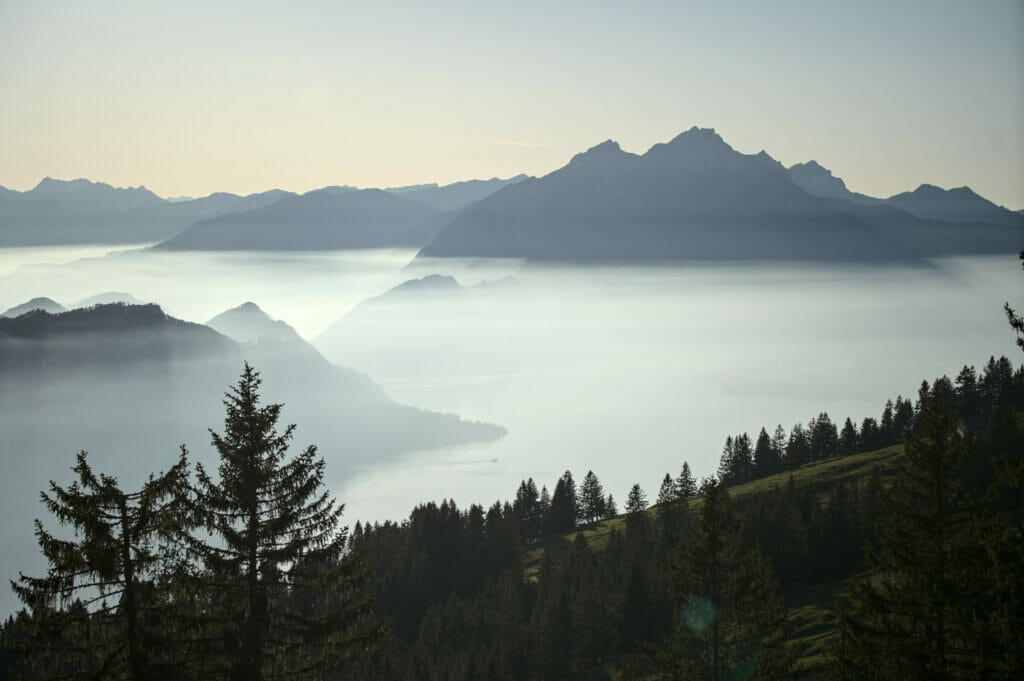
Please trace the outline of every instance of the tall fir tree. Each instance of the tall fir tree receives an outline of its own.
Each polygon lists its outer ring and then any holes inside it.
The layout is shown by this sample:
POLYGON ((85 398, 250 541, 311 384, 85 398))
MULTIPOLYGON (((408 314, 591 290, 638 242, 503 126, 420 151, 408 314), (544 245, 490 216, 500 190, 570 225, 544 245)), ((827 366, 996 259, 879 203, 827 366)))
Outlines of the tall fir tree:
POLYGON ((860 439, 856 427, 848 416, 839 435, 838 447, 840 456, 849 455, 859 451, 859 443, 860 439))
POLYGON ((675 480, 673 489, 675 498, 680 500, 691 498, 697 494, 697 484, 688 462, 684 461, 680 474, 675 480))
POLYGON ((781 461, 778 457, 777 453, 772 445, 772 441, 765 428, 762 428, 758 436, 755 446, 753 456, 753 476, 759 478, 774 474, 781 470, 781 461))
POLYGON ((675 483, 670 474, 666 473, 661 483, 657 499, 655 504, 664 504, 677 500, 675 483))
POLYGON ((592 523, 605 517, 606 511, 606 501, 603 488, 596 475, 590 470, 586 475, 579 491, 581 514, 582 519, 587 523, 592 523))
POLYGON ((919 415, 919 432, 907 433, 904 445, 906 460, 892 488, 881 497, 888 514, 879 520, 876 530, 879 545, 867 555, 874 574, 849 582, 849 602, 840 614, 837 641, 834 650, 842 678, 873 680, 1009 679, 1020 670, 1019 642, 1011 643, 998 616, 1006 599, 1020 603, 1021 564, 1018 557, 1007 573, 995 558, 1006 541, 1019 544, 1021 534, 1011 526, 997 523, 962 488, 959 473, 968 453, 955 416, 943 391, 932 395, 923 390, 922 409, 919 415))
POLYGON ((742 552, 740 546, 740 526, 728 491, 720 480, 710 479, 703 482, 700 489, 702 504, 692 528, 690 538, 671 569, 671 593, 677 604, 676 624, 664 648, 646 648, 652 660, 662 673, 661 677, 675 681, 705 680, 722 681, 739 678, 764 681, 789 678, 795 658, 786 641, 787 630, 771 564, 756 551, 742 552))
POLYGON ((628 514, 637 514, 642 513, 648 506, 646 494, 637 482, 631 488, 628 494, 625 509, 628 514))
POLYGON ((614 499, 613 494, 609 493, 604 503, 602 519, 610 519, 616 517, 618 514, 618 509, 617 504, 614 499))
POLYGON ((29 678, 104 679, 156 679, 176 677, 177 656, 184 652, 169 644, 172 612, 169 602, 169 568, 175 563, 174 542, 178 528, 186 524, 186 509, 180 501, 187 486, 187 461, 184 446, 177 463, 164 474, 149 477, 138 492, 122 492, 115 477, 93 473, 84 451, 79 453, 73 469, 78 479, 65 489, 51 480, 49 493, 41 493, 42 502, 61 524, 72 527, 72 538, 61 538, 52 534, 36 519, 36 536, 50 567, 45 577, 30 577, 23 574, 11 586, 28 611, 18 620, 26 635, 3 643, 18 655, 20 672, 29 678))
POLYGON ((216 482, 201 465, 197 466, 196 508, 210 537, 192 537, 189 547, 206 568, 197 585, 207 587, 209 627, 218 649, 210 659, 212 676, 253 681, 276 678, 317 678, 355 650, 372 645, 382 630, 369 624, 371 600, 362 594, 368 573, 346 550, 347 528, 340 526, 343 509, 324 488, 324 462, 312 445, 293 458, 287 452, 295 427, 290 424, 281 434, 276 430, 282 404, 260 405, 260 375, 247 363, 238 383, 225 396, 226 415, 223 435, 211 431, 213 444, 221 458, 216 482))
POLYGON ((577 488, 570 471, 566 471, 557 482, 551 498, 551 504, 545 519, 544 528, 544 536, 552 536, 570 531, 575 527, 579 518, 579 505, 577 497, 577 488))

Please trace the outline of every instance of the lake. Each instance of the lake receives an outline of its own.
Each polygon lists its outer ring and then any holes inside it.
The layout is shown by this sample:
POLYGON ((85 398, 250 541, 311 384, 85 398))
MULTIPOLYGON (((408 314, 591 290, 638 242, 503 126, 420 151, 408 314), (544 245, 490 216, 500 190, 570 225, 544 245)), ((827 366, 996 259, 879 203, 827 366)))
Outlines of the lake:
MULTIPOLYGON (((104 291, 122 291, 161 304, 169 314, 197 323, 248 300, 291 325, 333 361, 365 372, 398 402, 505 426, 509 433, 497 442, 410 453, 370 464, 347 462, 345 452, 325 451, 328 481, 346 507, 348 522, 405 518, 415 503, 452 497, 462 506, 512 498, 521 479, 531 477, 551 490, 562 471, 571 470, 578 481, 592 469, 622 508, 629 486, 638 482, 653 501, 665 472, 677 475, 685 459, 698 477, 714 473, 726 435, 803 423, 825 410, 835 422, 880 415, 886 399, 900 394, 916 398, 919 383, 1002 354, 1021 361, 1001 306, 1005 301, 1024 309, 1023 273, 1015 256, 948 259, 917 267, 818 266, 780 263, 698 263, 643 267, 543 267, 514 262, 412 261, 413 251, 263 254, 245 253, 151 253, 134 248, 0 249, 0 310, 45 295, 65 305, 104 291), (363 302, 406 280, 434 273, 453 275, 463 288, 361 306, 329 334, 320 334, 363 302)), ((7 546, 30 547, 32 527, 4 524, 1 537, 7 546)), ((67 483, 74 451, 54 452, 49 476, 67 483)), ((285 413, 298 424, 295 444, 304 445, 301 414, 285 413)), ((8 450, 0 435, 0 462, 25 454, 8 450)), ((47 484, 43 477, 18 483, 36 491, 47 484)), ((209 448, 205 434, 197 434, 192 451, 209 448)), ((273 401, 273 385, 263 395, 273 401)))

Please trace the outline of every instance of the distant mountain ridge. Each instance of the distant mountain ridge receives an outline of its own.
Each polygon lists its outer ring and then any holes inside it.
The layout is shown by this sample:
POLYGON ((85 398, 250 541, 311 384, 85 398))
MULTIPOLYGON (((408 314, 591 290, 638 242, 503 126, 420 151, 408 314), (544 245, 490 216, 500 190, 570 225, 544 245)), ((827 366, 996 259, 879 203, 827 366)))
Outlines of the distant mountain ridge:
POLYGON ((257 208, 292 194, 278 189, 242 197, 231 194, 221 193, 181 202, 167 201, 141 186, 134 188, 115 188, 108 184, 81 179, 68 181, 46 178, 33 189, 25 192, 6 190, 0 193, 0 246, 87 244, 137 244, 159 242, 200 220, 207 219, 233 211, 257 208))
POLYGON ((881 251, 886 259, 901 257, 900 248, 863 220, 819 197, 809 196, 794 183, 784 167, 765 153, 747 155, 734 151, 714 130, 694 127, 665 144, 656 144, 643 156, 625 152, 610 140, 573 157, 566 166, 543 177, 509 186, 464 210, 419 254, 424 257, 506 257, 549 260, 612 260, 714 258, 821 258, 844 259, 867 257, 881 251), (832 225, 827 239, 818 227, 822 222, 832 225))
POLYGON ((7 318, 15 318, 27 313, 37 310, 41 310, 50 313, 57 313, 66 311, 65 307, 59 303, 47 297, 36 297, 22 304, 10 308, 1 314, 0 317, 7 318))
POLYGON ((888 198, 885 202, 925 219, 959 223, 979 223, 1012 226, 1021 226, 1024 222, 1019 215, 980 196, 967 187, 962 187, 945 190, 934 185, 922 184, 915 191, 901 193, 888 198))
POLYGON ((628 153, 609 140, 573 157, 566 166, 540 178, 532 178, 507 187, 459 212, 420 253, 419 257, 487 257, 578 262, 665 260, 807 260, 848 262, 904 262, 948 254, 1012 252, 1024 234, 1024 222, 972 224, 969 229, 958 220, 940 221, 931 213, 850 192, 841 180, 814 162, 786 169, 763 151, 752 156, 734 151, 714 130, 694 127, 667 143, 654 145, 643 155, 628 153))
POLYGON ((127 293, 119 292, 107 292, 87 297, 66 307, 49 298, 43 297, 34 298, 24 303, 14 306, 2 313, 0 317, 15 318, 32 311, 39 310, 53 314, 110 303, 125 303, 133 305, 144 305, 144 302, 127 293))
POLYGON ((206 325, 185 322, 168 315, 156 304, 130 305, 116 303, 51 314, 38 309, 15 318, 0 318, 0 401, 15 409, 20 399, 31 406, 34 390, 43 390, 54 411, 62 400, 74 400, 65 409, 89 409, 82 395, 111 386, 123 386, 105 399, 118 401, 120 417, 140 423, 165 417, 151 405, 169 400, 179 404, 219 404, 219 398, 246 360, 255 365, 278 394, 274 398, 293 406, 306 424, 333 446, 357 450, 360 456, 374 456, 498 437, 505 431, 494 425, 464 422, 452 415, 437 414, 396 404, 365 375, 330 363, 283 322, 274 322, 253 303, 231 310, 210 320, 223 328, 230 326, 245 339, 239 342, 206 325), (271 332, 254 331, 253 323, 271 332), (148 397, 139 401, 139 391, 148 397))
POLYGON ((946 190, 929 185, 884 199, 849 191, 842 179, 813 160, 785 168, 765 152, 745 155, 734 150, 712 129, 692 128, 666 143, 656 144, 643 154, 627 153, 611 139, 573 157, 566 166, 538 179, 519 175, 506 179, 472 180, 441 186, 431 183, 378 190, 334 185, 300 195, 278 189, 243 197, 221 193, 184 201, 162 199, 143 187, 116 188, 86 180, 63 181, 46 178, 26 193, 0 188, 0 246, 102 243, 155 243, 165 250, 308 250, 394 247, 421 248, 422 257, 499 257, 577 261, 665 259, 797 259, 870 261, 909 260, 952 254, 1005 252, 1021 239, 1022 212, 1008 211, 964 187, 946 190))
MULTIPOLYGON (((242 196, 221 192, 198 198, 186 197, 161 198, 144 187, 117 188, 105 183, 80 179, 69 181, 44 178, 34 189, 20 192, 0 187, 0 247, 18 245, 148 243, 164 241, 199 223, 242 212, 257 210, 284 199, 298 197, 295 193, 278 189, 242 196)), ((524 177, 520 175, 510 179, 472 180, 441 186, 431 184, 389 189, 386 193, 415 202, 424 214, 435 214, 458 209, 524 177)), ((302 196, 318 193, 339 194, 364 190, 346 185, 325 187, 302 196)), ((279 215, 282 220, 293 222, 309 218, 300 211, 294 216, 279 215)), ((378 221, 387 221, 394 216, 384 208, 378 221)), ((417 247, 429 239, 413 239, 417 247)), ((181 243, 190 243, 196 237, 190 236, 181 243)), ((226 246, 210 246, 216 250, 226 246)), ((390 236, 380 241, 394 240, 390 236)), ((253 248, 265 248, 257 243, 253 248)))
POLYGON ((200 222, 157 246, 162 250, 310 250, 418 247, 434 236, 429 221, 437 215, 436 209, 378 189, 335 191, 331 189, 321 189, 299 196, 288 197, 254 210, 232 213, 200 222))
POLYGON ((792 165, 788 169, 788 173, 795 183, 808 194, 825 198, 832 198, 872 204, 878 203, 883 200, 850 191, 842 179, 833 175, 831 171, 823 167, 815 161, 811 160, 805 163, 792 165))

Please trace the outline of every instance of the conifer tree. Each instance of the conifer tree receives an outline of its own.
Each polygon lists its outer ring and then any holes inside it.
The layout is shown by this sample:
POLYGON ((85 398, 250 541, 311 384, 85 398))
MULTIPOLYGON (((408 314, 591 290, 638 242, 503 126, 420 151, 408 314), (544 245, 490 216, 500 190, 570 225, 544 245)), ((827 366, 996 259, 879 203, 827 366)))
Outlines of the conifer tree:
POLYGON ((859 436, 856 427, 848 416, 840 433, 838 446, 840 455, 849 455, 858 451, 859 445, 859 436))
POLYGON ((786 644, 785 617, 777 596, 775 579, 769 562, 756 551, 741 553, 739 522, 727 490, 721 482, 712 478, 703 482, 699 491, 703 501, 688 542, 673 566, 671 576, 671 592, 678 605, 676 623, 665 648, 647 648, 652 660, 663 672, 663 677, 675 681, 705 679, 717 681, 734 678, 769 680, 788 678, 794 662, 792 650, 786 644))
POLYGON ((513 511, 519 526, 520 534, 525 542, 530 543, 537 541, 541 537, 542 523, 541 505, 537 488, 533 478, 522 481, 513 504, 513 511))
POLYGON ((618 514, 618 508, 613 496, 610 492, 604 503, 603 515, 601 516, 605 519, 610 519, 616 517, 618 514))
POLYGON ((247 363, 239 381, 225 396, 226 415, 223 435, 211 431, 213 443, 220 456, 219 479, 214 480, 201 465, 197 466, 196 506, 211 538, 191 538, 190 547, 206 568, 198 585, 207 587, 211 633, 220 645, 212 675, 254 681, 275 678, 313 678, 339 663, 347 654, 374 641, 381 629, 366 626, 371 601, 361 595, 368 573, 345 552, 347 529, 340 525, 343 508, 323 489, 324 462, 313 445, 291 458, 287 451, 296 426, 290 425, 280 434, 276 428, 282 404, 260 405, 260 375, 247 363), (306 607, 297 607, 296 600, 302 593, 310 597, 306 607))
POLYGON ((182 448, 179 461, 164 474, 149 477, 138 492, 122 492, 115 477, 93 473, 84 451, 79 453, 73 470, 78 478, 66 489, 51 481, 49 493, 41 492, 42 501, 61 524, 72 527, 73 538, 58 538, 36 520, 36 536, 50 567, 45 577, 20 576, 11 586, 29 611, 19 620, 26 636, 3 643, 17 653, 25 674, 37 678, 100 679, 146 679, 173 678, 173 650, 165 642, 168 613, 165 569, 174 559, 172 538, 186 517, 181 503, 187 475, 186 450, 182 448))
POLYGON ((797 423, 793 427, 786 445, 785 460, 785 464, 786 468, 791 469, 802 465, 806 463, 810 460, 810 445, 806 431, 801 423, 797 423))
POLYGON ((588 524, 601 519, 605 516, 606 508, 606 502, 602 486, 597 477, 592 471, 588 471, 580 488, 580 496, 581 516, 588 524))
POLYGON ((772 440, 768 435, 766 430, 762 428, 758 436, 755 446, 753 456, 753 475, 757 478, 768 476, 780 471, 781 469, 781 461, 778 456, 772 445, 772 440))
POLYGON ((665 504, 676 500, 676 491, 675 484, 670 474, 666 473, 660 486, 656 504, 665 504))
POLYGON ((1020 660, 1007 664, 1006 659, 1020 658, 1018 645, 1007 642, 999 622, 992 622, 1006 600, 1020 601, 1020 562, 1007 574, 993 558, 1008 541, 1019 544, 1019 529, 993 523, 962 489, 958 473, 968 453, 943 391, 925 397, 919 419, 920 432, 907 433, 904 446, 906 461, 892 489, 881 496, 889 515, 879 520, 876 530, 880 546, 867 555, 875 574, 849 582, 850 603, 840 614, 835 654, 844 678, 917 680, 1011 678, 1020 660))
POLYGON ((551 536, 572 530, 580 517, 576 485, 570 471, 566 471, 556 484, 544 525, 544 532, 546 536, 551 536))
POLYGON ((675 499, 687 499, 696 495, 697 491, 697 484, 689 466, 688 462, 684 461, 680 475, 675 479, 673 492, 675 499))
POLYGON ((636 483, 631 488, 628 494, 625 510, 630 514, 637 514, 642 512, 648 507, 646 495, 638 483, 636 483))

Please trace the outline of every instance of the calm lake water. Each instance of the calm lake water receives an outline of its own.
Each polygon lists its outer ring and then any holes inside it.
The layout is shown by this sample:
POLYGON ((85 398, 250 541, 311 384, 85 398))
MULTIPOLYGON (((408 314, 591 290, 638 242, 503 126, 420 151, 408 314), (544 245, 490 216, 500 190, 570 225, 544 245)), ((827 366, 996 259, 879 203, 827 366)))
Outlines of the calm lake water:
MULTIPOLYGON (((714 472, 726 435, 803 422, 826 410, 834 421, 878 415, 888 397, 915 396, 921 380, 956 374, 964 363, 980 366, 992 355, 1021 359, 1001 307, 1005 301, 1024 309, 1024 275, 1015 256, 941 260, 924 267, 868 267, 717 263, 638 268, 618 267, 557 268, 525 266, 520 263, 412 262, 412 251, 267 254, 237 253, 150 253, 132 249, 0 249, 0 310, 45 295, 65 305, 98 293, 119 290, 162 305, 169 314, 197 323, 248 300, 293 326, 334 362, 364 371, 398 402, 506 426, 509 434, 498 442, 414 453, 364 466, 346 460, 344 452, 322 451, 328 463, 328 482, 347 505, 348 522, 404 518, 416 502, 454 497, 461 506, 512 498, 520 480, 529 476, 550 489, 567 468, 579 479, 591 468, 622 507, 629 486, 638 481, 652 500, 666 471, 676 475, 686 459, 698 477, 714 472), (407 280, 434 273, 454 275, 464 288, 362 306, 346 317, 361 302, 407 280), (341 318, 338 328, 319 335, 341 318)), ((66 482, 73 452, 57 452, 51 476, 66 482)), ((7 527, 2 535, 31 540, 31 527, 7 527)), ((301 414, 288 414, 299 425, 295 444, 304 445, 301 414)), ((18 454, 4 450, 0 441, 0 461, 18 454)), ((205 440, 188 444, 194 451, 208 446, 205 440)), ((45 480, 25 483, 42 489, 45 480)))

